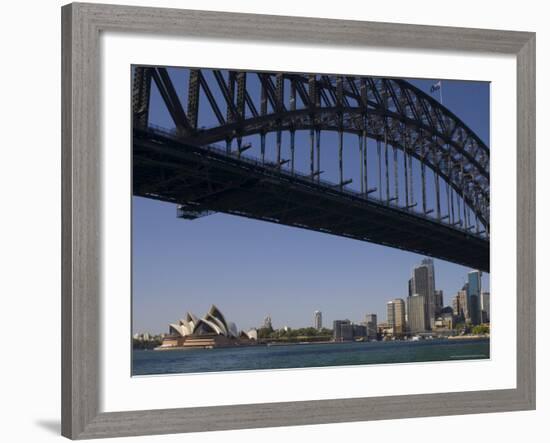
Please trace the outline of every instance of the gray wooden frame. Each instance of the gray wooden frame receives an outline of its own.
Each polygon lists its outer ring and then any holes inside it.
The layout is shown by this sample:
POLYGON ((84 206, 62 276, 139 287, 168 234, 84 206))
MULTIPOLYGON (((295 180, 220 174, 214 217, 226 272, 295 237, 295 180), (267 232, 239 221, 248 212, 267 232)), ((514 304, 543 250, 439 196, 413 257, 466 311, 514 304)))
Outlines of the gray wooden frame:
POLYGON ((62 435, 75 439, 343 422, 535 409, 535 33, 291 17, 75 3, 62 7, 62 408, 62 435), (372 46, 508 54, 517 57, 517 385, 517 389, 365 398, 120 412, 103 412, 99 410, 100 247, 102 234, 100 224, 100 176, 101 164, 99 142, 99 34, 103 31, 170 34, 174 35, 351 46, 372 46))

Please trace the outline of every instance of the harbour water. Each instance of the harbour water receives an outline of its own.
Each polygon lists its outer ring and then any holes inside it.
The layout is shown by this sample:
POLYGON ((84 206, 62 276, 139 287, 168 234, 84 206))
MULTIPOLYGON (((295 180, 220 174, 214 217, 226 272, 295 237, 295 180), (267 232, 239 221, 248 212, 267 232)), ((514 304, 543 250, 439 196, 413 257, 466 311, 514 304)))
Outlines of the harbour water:
POLYGON ((458 340, 435 339, 418 341, 362 342, 311 344, 299 344, 279 346, 249 346, 251 347, 161 351, 133 350, 132 375, 142 375, 252 370, 357 365, 463 360, 486 359, 490 356, 489 339, 470 339, 458 340))

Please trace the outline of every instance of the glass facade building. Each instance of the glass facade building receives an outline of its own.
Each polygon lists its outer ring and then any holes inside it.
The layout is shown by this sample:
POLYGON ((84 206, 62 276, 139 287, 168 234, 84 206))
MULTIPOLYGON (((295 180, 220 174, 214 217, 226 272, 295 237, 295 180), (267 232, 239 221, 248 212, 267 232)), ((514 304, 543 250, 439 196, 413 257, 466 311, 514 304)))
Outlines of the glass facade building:
POLYGON ((470 318, 473 325, 477 325, 481 323, 481 271, 472 271, 468 273, 468 295, 470 307, 470 318))

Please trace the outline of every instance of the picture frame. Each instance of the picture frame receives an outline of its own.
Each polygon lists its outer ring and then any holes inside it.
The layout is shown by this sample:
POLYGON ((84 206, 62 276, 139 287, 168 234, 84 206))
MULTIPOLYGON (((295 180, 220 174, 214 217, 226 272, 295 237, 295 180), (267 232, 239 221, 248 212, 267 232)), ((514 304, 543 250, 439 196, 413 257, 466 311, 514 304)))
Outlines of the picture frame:
POLYGON ((535 33, 325 19, 78 3, 62 7, 62 434, 68 438, 77 439, 269 427, 521 410, 535 409, 535 79, 535 33), (106 31, 147 34, 160 33, 178 36, 191 36, 271 42, 328 44, 360 48, 366 46, 513 55, 517 63, 517 385, 515 389, 289 402, 132 411, 102 412, 100 406, 100 310, 102 228, 100 219, 102 186, 100 144, 99 70, 101 55, 100 34, 106 31))

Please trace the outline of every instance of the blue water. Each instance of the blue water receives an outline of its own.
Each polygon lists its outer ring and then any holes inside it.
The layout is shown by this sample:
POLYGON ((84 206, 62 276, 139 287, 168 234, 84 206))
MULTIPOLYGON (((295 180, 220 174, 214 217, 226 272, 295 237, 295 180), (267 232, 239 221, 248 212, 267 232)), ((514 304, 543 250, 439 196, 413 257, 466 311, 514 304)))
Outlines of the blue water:
POLYGON ((328 344, 317 344, 278 346, 258 346, 235 348, 202 349, 166 351, 134 350, 132 375, 141 375, 208 372, 291 368, 397 363, 483 359, 489 358, 489 339, 455 340, 438 340, 437 339, 412 342, 403 341, 387 342, 359 342, 328 344))

